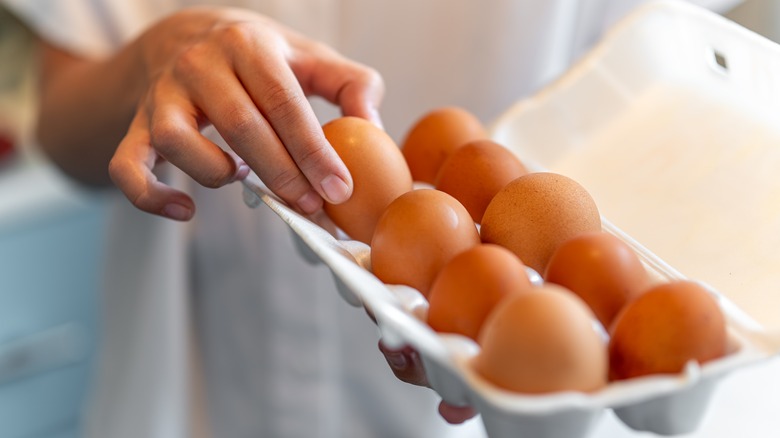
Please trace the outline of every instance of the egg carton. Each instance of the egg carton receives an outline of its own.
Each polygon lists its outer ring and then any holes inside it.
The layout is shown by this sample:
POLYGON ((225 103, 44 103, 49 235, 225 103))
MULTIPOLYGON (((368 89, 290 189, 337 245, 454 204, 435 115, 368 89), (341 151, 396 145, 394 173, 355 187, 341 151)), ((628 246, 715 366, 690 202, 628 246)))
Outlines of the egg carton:
MULTIPOLYGON (((780 167, 780 126, 780 47, 718 15, 684 2, 664 0, 646 4, 615 25, 588 54, 557 80, 530 98, 519 101, 489 126, 492 138, 514 152, 533 171, 547 170, 565 174, 586 187, 600 208, 604 230, 616 235, 633 247, 655 280, 693 279, 705 285, 717 299, 728 322, 728 355, 702 365, 691 361, 678 375, 654 375, 612 383, 594 393, 564 392, 539 395, 519 394, 497 388, 474 372, 469 364, 480 346, 463 336, 436 333, 426 324, 427 300, 411 287, 384 284, 371 273, 369 245, 349 239, 323 217, 315 220, 304 218, 273 196, 254 174, 245 180, 245 201, 249 206, 267 205, 289 226, 302 255, 312 263, 324 263, 331 271, 342 299, 355 306, 363 306, 374 316, 384 342, 392 347, 412 346, 419 352, 431 386, 447 403, 472 406, 479 412, 489 437, 498 438, 523 436, 567 438, 586 437, 608 409, 632 429, 666 435, 689 433, 699 426, 714 388, 729 374, 780 354, 780 321, 771 302, 780 303, 780 270, 780 215, 777 210, 780 181, 774 176, 780 167)), ((529 270, 533 282, 542 282, 538 274, 529 270)))

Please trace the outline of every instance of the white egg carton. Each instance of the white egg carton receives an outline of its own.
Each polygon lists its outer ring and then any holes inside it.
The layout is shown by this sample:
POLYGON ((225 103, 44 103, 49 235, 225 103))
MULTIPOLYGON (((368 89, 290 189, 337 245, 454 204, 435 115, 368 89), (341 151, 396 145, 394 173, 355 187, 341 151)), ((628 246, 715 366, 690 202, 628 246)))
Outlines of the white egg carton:
POLYGON ((365 307, 374 314, 384 341, 392 346, 411 345, 421 354, 431 386, 450 404, 475 406, 491 438, 527 436, 565 438, 586 437, 608 408, 631 429, 669 435, 686 433, 697 429, 714 387, 728 374, 780 354, 780 203, 780 146, 780 47, 771 42, 711 12, 686 3, 667 0, 646 4, 613 27, 597 46, 562 77, 532 97, 516 103, 490 127, 493 139, 511 149, 533 170, 551 170, 572 177, 588 189, 602 212, 604 228, 630 243, 657 280, 688 278, 706 283, 717 297, 729 323, 730 353, 724 358, 700 366, 692 361, 680 375, 658 375, 614 383, 592 394, 569 392, 530 396, 497 389, 470 370, 469 361, 480 349, 475 343, 460 336, 435 334, 424 322, 428 302, 412 287, 385 285, 370 272, 370 247, 347 237, 324 221, 317 225, 280 203, 253 174, 245 183, 245 200, 251 207, 264 203, 290 226, 303 255, 313 262, 324 262, 332 271, 342 297, 352 305, 365 307))

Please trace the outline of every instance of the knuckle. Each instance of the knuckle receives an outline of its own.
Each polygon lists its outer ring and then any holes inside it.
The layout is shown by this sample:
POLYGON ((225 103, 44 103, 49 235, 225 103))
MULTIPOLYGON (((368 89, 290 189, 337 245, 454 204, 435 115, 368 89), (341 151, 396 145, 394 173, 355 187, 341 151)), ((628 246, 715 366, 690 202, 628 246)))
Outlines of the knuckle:
POLYGON ((126 160, 114 157, 109 161, 108 168, 109 175, 112 181, 124 194, 131 204, 140 209, 146 211, 150 209, 149 195, 146 190, 136 190, 126 183, 129 174, 133 172, 133 168, 132 164, 126 160))
POLYGON ((123 178, 126 172, 128 167, 124 160, 119 159, 115 156, 116 157, 112 157, 108 164, 108 170, 109 176, 111 180, 114 184, 118 186, 122 184, 123 178))
POLYGON ((226 110, 225 118, 228 122, 228 128, 226 133, 228 144, 243 144, 248 142, 255 138, 259 129, 258 127, 260 123, 259 116, 256 112, 249 108, 241 106, 233 106, 226 110))
POLYGON ((218 188, 230 183, 233 179, 235 172, 235 164, 229 156, 225 152, 221 159, 211 161, 208 166, 203 168, 198 178, 198 182, 205 187, 210 188, 218 188))
POLYGON ((296 167, 291 166, 282 169, 268 181, 266 183, 271 190, 278 195, 283 197, 287 194, 291 194, 295 192, 295 187, 299 182, 302 175, 296 167))
POLYGON ((234 47, 238 48, 243 47, 249 44, 253 41, 257 39, 257 27, 248 22, 239 22, 230 22, 216 29, 217 37, 220 41, 228 47, 234 47))
POLYGON ((316 145, 305 149, 296 161, 301 169, 307 170, 322 167, 327 163, 330 156, 325 146, 321 145, 316 145))
POLYGON ((172 68, 174 76, 178 78, 189 78, 196 75, 196 73, 202 69, 205 60, 209 58, 206 52, 206 48, 204 44, 200 42, 196 42, 181 49, 176 55, 173 61, 172 68))
POLYGON ((384 80, 382 76, 379 71, 373 68, 369 67, 364 67, 361 71, 360 78, 361 82, 362 82, 373 88, 384 89, 384 80))
POLYGON ((316 40, 306 40, 307 47, 307 51, 311 53, 317 53, 322 55, 320 56, 335 57, 341 56, 332 46, 331 46, 323 42, 316 40))
POLYGON ((355 75, 354 80, 357 89, 366 91, 372 94, 375 94, 380 96, 384 94, 385 88, 384 80, 380 73, 376 69, 361 65, 358 69, 355 75))
POLYGON ((179 147, 184 134, 183 127, 168 118, 157 118, 152 122, 150 129, 150 141, 152 146, 164 154, 173 154, 179 147))
POLYGON ((218 166, 208 170, 201 175, 198 179, 198 183, 207 188, 218 188, 223 186, 228 183, 232 175, 231 174, 230 170, 222 166, 218 166))
POLYGON ((283 122, 287 122, 294 118, 300 108, 304 103, 303 97, 293 88, 280 83, 274 83, 268 87, 263 95, 263 107, 268 117, 283 122))

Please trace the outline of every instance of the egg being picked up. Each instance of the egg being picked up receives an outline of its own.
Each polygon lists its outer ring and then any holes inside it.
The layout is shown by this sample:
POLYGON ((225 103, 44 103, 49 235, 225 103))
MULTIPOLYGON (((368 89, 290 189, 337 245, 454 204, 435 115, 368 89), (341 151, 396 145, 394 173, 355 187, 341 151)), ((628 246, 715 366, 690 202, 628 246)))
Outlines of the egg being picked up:
POLYGON ((412 189, 412 178, 408 167, 398 146, 386 132, 367 120, 356 117, 341 117, 328 122, 322 127, 326 138, 349 170, 353 180, 353 191, 351 197, 345 202, 338 204, 325 203, 323 209, 334 223, 353 239, 370 244, 376 224, 387 206, 400 195, 412 189))

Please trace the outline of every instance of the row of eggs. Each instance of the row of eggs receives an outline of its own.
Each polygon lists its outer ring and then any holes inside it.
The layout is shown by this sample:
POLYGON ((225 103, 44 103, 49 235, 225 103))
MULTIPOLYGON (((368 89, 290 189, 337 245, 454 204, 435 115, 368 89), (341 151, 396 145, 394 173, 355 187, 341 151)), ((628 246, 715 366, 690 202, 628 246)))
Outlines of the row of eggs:
POLYGON ((446 107, 426 113, 410 129, 400 149, 384 131, 366 120, 345 116, 322 125, 326 137, 351 172, 354 184, 353 194, 347 202, 323 207, 332 221, 348 235, 371 246, 371 271, 386 284, 403 284, 415 288, 429 300, 427 323, 438 332, 459 334, 476 340, 481 351, 473 360, 474 370, 499 387, 528 394, 567 390, 592 391, 604 387, 610 380, 681 371, 689 359, 704 362, 723 356, 726 350, 726 324, 716 300, 696 282, 686 281, 652 284, 636 254, 617 237, 602 231, 598 207, 584 187, 564 175, 548 172, 528 172, 522 162, 506 148, 488 139, 480 120, 462 108, 446 107), (545 284, 534 287, 527 278, 527 266, 543 276, 545 284), (432 187, 414 189, 415 181, 432 187))

